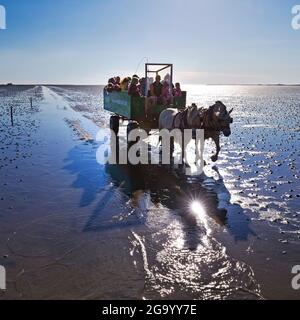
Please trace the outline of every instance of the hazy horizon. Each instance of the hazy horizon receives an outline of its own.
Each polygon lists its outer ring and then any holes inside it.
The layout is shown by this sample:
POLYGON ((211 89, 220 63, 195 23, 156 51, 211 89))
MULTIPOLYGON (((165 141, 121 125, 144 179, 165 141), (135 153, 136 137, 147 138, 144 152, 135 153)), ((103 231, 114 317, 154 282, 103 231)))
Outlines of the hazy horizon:
MULTIPOLYGON (((267 83, 263 84, 259 83, 247 84, 220 84, 216 83, 206 84, 201 84, 181 83, 181 85, 188 86, 300 86, 300 82, 299 84, 295 83, 294 84, 278 83, 267 83)), ((7 86, 8 84, 12 84, 15 86, 104 86, 107 85, 103 83, 101 84, 92 84, 80 83, 76 84, 68 83, 12 83, 6 82, 8 83, 0 83, 0 86, 7 86)))

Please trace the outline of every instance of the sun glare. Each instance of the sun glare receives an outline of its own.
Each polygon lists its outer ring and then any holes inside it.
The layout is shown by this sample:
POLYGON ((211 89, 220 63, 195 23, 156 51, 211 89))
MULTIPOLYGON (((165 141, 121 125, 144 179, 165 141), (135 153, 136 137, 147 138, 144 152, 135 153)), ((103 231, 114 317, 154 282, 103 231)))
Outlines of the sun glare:
POLYGON ((202 204, 198 201, 193 201, 191 205, 191 208, 192 212, 198 216, 203 217, 205 214, 205 210, 202 204))
MULTIPOLYGON (((205 206, 199 201, 197 200, 193 200, 190 205, 190 209, 193 214, 196 218, 199 223, 206 229, 206 236, 210 235, 212 231, 211 226, 210 228, 208 217, 205 206)), ((205 237, 204 236, 203 241, 205 241, 205 237)))

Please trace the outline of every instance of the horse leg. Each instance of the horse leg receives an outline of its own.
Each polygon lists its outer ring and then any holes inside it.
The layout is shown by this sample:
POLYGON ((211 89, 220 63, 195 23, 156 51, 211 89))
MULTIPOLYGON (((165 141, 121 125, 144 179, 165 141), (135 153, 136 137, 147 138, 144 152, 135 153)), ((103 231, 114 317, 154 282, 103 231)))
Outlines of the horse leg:
POLYGON ((221 149, 220 146, 220 139, 219 134, 215 134, 217 135, 214 135, 213 139, 216 145, 216 153, 213 157, 212 155, 211 159, 214 163, 215 162, 218 160, 219 154, 221 149))
POLYGON ((157 147, 158 147, 159 157, 159 162, 161 165, 162 161, 162 138, 163 137, 159 136, 159 139, 157 147))
POLYGON ((170 158, 170 163, 171 165, 174 164, 174 160, 173 156, 175 148, 174 147, 174 137, 171 137, 170 140, 170 152, 169 156, 170 158))
POLYGON ((174 137, 171 137, 170 140, 170 152, 172 158, 174 151, 174 137))
MULTIPOLYGON (((197 146, 197 139, 195 139, 195 152, 196 164, 198 164, 198 163, 201 159, 203 156, 203 154, 201 158, 199 147, 198 149, 199 142, 197 146)), ((205 160, 203 160, 203 166, 206 166, 207 164, 205 160)), ((204 150, 204 145, 203 148, 204 150)), ((205 141, 204 142, 205 144, 205 141)))
POLYGON ((181 154, 182 164, 186 163, 184 162, 188 163, 184 160, 186 160, 185 157, 185 153, 184 138, 184 130, 182 131, 181 144, 181 154))

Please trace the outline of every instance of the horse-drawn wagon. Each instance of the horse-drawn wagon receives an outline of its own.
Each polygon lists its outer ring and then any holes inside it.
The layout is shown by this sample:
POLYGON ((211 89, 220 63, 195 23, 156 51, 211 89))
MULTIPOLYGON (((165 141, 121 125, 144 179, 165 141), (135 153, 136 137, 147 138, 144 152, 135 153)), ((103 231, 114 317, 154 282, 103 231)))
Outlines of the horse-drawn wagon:
MULTIPOLYGON (((126 92, 107 92, 104 88, 104 109, 112 113, 110 120, 110 129, 117 135, 119 132, 120 121, 128 120, 127 129, 127 133, 139 127, 149 132, 153 129, 157 129, 159 116, 161 112, 171 106, 168 105, 156 104, 151 107, 151 115, 148 115, 146 111, 146 105, 147 97, 137 97, 131 96, 126 92)), ((172 90, 173 76, 173 64, 151 63, 147 63, 145 66, 145 85, 144 92, 148 93, 150 84, 149 81, 151 75, 158 75, 162 72, 168 72, 170 85, 170 90, 172 90)), ((174 97, 172 108, 183 109, 186 107, 186 92, 183 91, 181 97, 174 97)))

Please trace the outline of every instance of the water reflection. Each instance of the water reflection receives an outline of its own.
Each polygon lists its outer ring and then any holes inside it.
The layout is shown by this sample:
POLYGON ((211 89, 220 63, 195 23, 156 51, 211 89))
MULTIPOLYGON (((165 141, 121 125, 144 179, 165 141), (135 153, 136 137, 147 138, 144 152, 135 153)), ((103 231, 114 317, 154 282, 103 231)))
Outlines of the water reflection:
POLYGON ((151 299, 160 297, 177 298, 199 298, 234 297, 237 292, 245 289, 249 295, 255 297, 257 290, 251 269, 242 263, 237 262, 228 257, 225 249, 216 239, 214 233, 227 226, 227 210, 220 207, 220 203, 217 190, 226 190, 222 179, 215 181, 204 174, 198 177, 186 177, 184 168, 173 166, 158 165, 154 166, 106 165, 106 172, 110 175, 115 186, 120 188, 131 200, 132 204, 143 210, 147 210, 145 218, 146 230, 133 231, 132 249, 135 265, 142 258, 146 280, 144 296, 151 299), (247 282, 242 278, 247 274, 247 282), (139 207, 141 203, 147 206, 139 207))
MULTIPOLYGON (((234 221, 228 214, 226 204, 230 207, 230 195, 221 177, 217 180, 204 174, 197 177, 189 177, 185 175, 185 168, 173 165, 111 165, 99 166, 95 158, 96 146, 92 144, 83 144, 70 151, 64 168, 77 176, 72 187, 83 189, 82 197, 79 202, 80 206, 91 206, 91 216, 81 218, 86 220, 83 232, 102 232, 118 230, 118 238, 121 230, 125 239, 129 237, 132 248, 126 248, 131 255, 138 274, 145 278, 145 290, 142 297, 154 299, 163 297, 174 298, 231 298, 244 292, 256 295, 257 289, 251 269, 247 266, 228 257, 226 250, 214 237, 224 228, 230 232, 235 232, 240 237, 238 230, 242 230, 242 238, 246 238, 250 233, 249 222, 240 221, 235 229, 228 225, 228 217, 234 221)), ((110 241, 115 242, 114 233, 110 232, 110 241)), ((218 175, 216 168, 214 173, 218 175)))
POLYGON ((71 187, 84 191, 79 202, 80 207, 94 206, 84 231, 95 231, 110 228, 126 227, 145 223, 148 210, 155 208, 159 211, 162 208, 166 208, 182 218, 183 224, 189 227, 204 227, 205 233, 209 233, 218 226, 226 226, 229 233, 233 235, 236 241, 245 240, 253 233, 250 227, 250 220, 245 218, 242 208, 235 206, 234 210, 239 212, 238 216, 227 215, 227 210, 233 208, 230 204, 230 195, 216 167, 213 172, 220 178, 216 179, 204 174, 197 177, 189 177, 185 175, 185 169, 181 166, 157 165, 109 165, 102 166, 97 163, 95 155, 99 144, 91 143, 84 143, 71 149, 66 159, 64 169, 77 176, 71 187))

